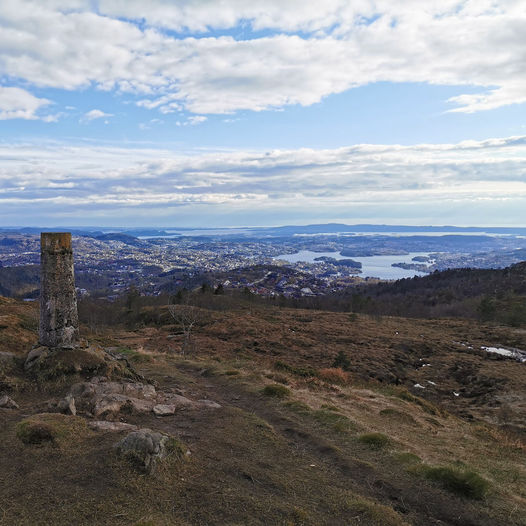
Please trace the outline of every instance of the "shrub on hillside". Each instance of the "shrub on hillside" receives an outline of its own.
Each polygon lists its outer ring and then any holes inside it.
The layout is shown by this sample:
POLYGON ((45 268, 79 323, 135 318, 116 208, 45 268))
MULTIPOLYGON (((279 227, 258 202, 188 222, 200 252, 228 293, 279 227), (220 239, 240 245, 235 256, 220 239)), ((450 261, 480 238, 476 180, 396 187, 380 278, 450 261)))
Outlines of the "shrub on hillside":
POLYGON ((474 471, 462 471, 458 469, 450 467, 436 467, 424 465, 420 467, 420 472, 429 480, 435 481, 441 485, 447 490, 461 496, 474 499, 482 499, 486 494, 489 488, 489 482, 474 471))
POLYGON ((334 360, 332 364, 332 368, 340 368, 346 371, 350 369, 351 364, 350 360, 347 355, 344 351, 339 351, 334 360))
POLYGON ((341 385, 348 385, 351 379, 349 373, 340 368, 331 367, 333 368, 326 368, 319 370, 318 377, 326 382, 341 385))

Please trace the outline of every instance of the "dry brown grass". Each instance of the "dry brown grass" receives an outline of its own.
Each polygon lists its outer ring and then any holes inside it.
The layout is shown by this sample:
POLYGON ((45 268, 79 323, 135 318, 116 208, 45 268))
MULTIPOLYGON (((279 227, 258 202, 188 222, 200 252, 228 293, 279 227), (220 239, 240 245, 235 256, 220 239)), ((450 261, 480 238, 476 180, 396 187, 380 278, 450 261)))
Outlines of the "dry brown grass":
MULTIPOLYGON (((345 314, 256 308, 251 312, 213 312, 211 322, 195 332, 196 354, 185 360, 169 351, 178 344, 162 327, 98 334, 98 339, 152 358, 138 361, 139 371, 156 381, 159 389, 181 390, 192 399, 214 399, 224 407, 216 411, 183 411, 173 418, 158 419, 152 415, 130 416, 131 422, 181 437, 192 453, 187 462, 162 464, 153 479, 137 475, 112 456, 112 446, 119 437, 94 433, 76 436, 73 447, 58 447, 52 442, 39 446, 25 446, 15 436, 16 425, 22 418, 19 412, 0 413, 0 460, 2 467, 0 494, 5 512, 3 524, 137 524, 277 524, 281 525, 386 524, 422 524, 463 520, 478 526, 498 524, 525 525, 526 508, 526 454, 522 441, 478 418, 494 418, 493 402, 502 395, 513 401, 514 393, 523 393, 526 383, 521 365, 467 352, 450 343, 454 340, 523 345, 526 335, 452 320, 433 322, 392 318, 377 320, 359 315, 351 324, 345 314), (488 498, 468 504, 406 468, 420 460, 428 466, 449 466, 463 472, 476 471, 490 483, 488 498), (507 378, 496 390, 480 398, 454 397, 451 392, 461 386, 449 371, 453 362, 472 367, 473 374, 507 378), (334 382, 343 376, 330 367, 340 349, 349 355, 353 382, 334 382), (260 395, 270 376, 291 391, 287 400, 260 395), (373 433, 388 436, 389 448, 373 450, 358 441, 358 436, 373 433), (311 371, 329 370, 327 378, 306 374, 311 371), (426 391, 412 389, 416 382, 426 385, 426 391), (460 417, 468 410, 474 421, 460 417), (405 387, 391 386, 398 379, 405 387), (275 370, 277 360, 286 365, 275 370)), ((42 401, 44 393, 29 391, 15 396, 26 414, 42 401)), ((520 415, 520 404, 510 405, 513 415, 520 415)))
POLYGON ((323 368, 319 370, 318 374, 319 378, 329 383, 341 385, 349 385, 351 382, 351 375, 345 371, 341 368, 336 368, 332 367, 330 368, 323 368))

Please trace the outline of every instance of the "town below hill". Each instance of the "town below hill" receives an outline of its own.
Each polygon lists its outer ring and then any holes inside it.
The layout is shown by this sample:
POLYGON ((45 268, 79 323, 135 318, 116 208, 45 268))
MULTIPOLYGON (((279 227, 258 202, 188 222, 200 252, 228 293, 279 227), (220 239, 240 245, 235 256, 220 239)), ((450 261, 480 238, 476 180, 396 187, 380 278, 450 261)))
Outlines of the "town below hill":
MULTIPOLYGON (((203 285, 249 291, 260 296, 294 298, 323 296, 341 292, 361 284, 419 276, 454 268, 503 268, 526 259, 526 239, 520 229, 460 229, 452 227, 403 227, 364 225, 311 225, 304 227, 285 227, 262 229, 213 229, 207 230, 143 229, 116 231, 105 231, 98 229, 74 230, 73 244, 79 294, 113 300, 133 287, 144 295, 157 296, 203 285)), ((30 299, 38 296, 39 229, 0 229, 0 295, 30 299)))

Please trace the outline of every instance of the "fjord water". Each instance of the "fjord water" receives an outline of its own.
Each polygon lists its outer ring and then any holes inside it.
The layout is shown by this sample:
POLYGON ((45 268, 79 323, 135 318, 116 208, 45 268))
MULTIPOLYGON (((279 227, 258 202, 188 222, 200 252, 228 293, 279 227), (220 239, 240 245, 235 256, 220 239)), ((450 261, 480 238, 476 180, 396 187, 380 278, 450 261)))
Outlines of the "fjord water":
POLYGON ((325 256, 337 259, 352 259, 358 262, 362 263, 362 267, 360 277, 375 277, 387 280, 393 280, 417 276, 425 275, 425 273, 414 270, 404 269, 396 267, 392 267, 392 263, 413 263, 412 258, 416 256, 429 256, 428 252, 413 252, 403 255, 384 255, 360 257, 353 257, 343 256, 338 252, 315 252, 307 250, 303 250, 293 254, 281 254, 274 259, 284 260, 290 263, 296 263, 301 261, 310 263, 315 262, 315 258, 325 256))

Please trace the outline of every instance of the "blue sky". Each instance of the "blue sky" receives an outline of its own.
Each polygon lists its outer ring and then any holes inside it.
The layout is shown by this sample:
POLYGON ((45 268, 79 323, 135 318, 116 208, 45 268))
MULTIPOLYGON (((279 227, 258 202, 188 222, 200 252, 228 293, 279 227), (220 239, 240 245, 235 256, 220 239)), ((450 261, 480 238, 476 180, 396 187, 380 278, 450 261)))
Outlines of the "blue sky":
POLYGON ((152 1, 126 0, 4 0, 0 6, 0 225, 203 226, 267 225, 322 222, 487 225, 526 225, 526 41, 523 36, 526 14, 522 1, 450 0, 366 1, 327 0, 322 4, 297 0, 253 2, 241 0, 152 1))

